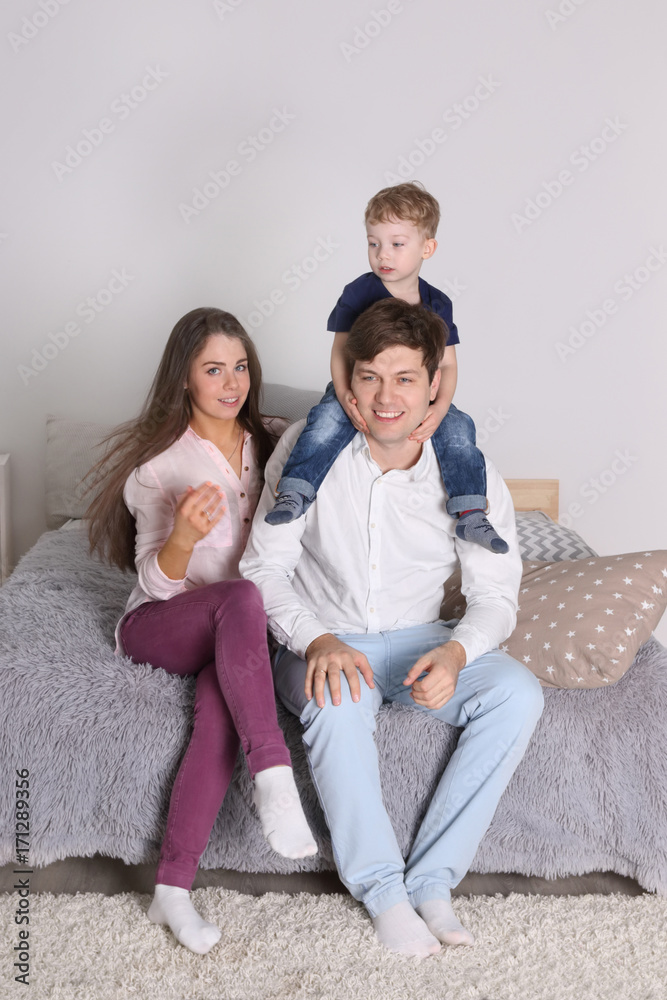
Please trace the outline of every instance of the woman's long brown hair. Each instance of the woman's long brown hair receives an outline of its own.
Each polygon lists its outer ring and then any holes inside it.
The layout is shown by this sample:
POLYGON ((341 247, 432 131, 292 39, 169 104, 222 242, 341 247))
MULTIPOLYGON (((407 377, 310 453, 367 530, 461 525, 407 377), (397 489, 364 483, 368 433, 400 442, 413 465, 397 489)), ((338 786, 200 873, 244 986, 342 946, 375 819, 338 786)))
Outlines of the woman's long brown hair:
POLYGON ((144 406, 138 417, 119 426, 102 443, 108 446, 104 456, 85 478, 89 490, 96 494, 87 511, 90 551, 97 552, 102 559, 123 569, 134 569, 135 522, 123 500, 124 483, 133 471, 165 450, 185 432, 192 414, 188 390, 184 388, 193 358, 199 353, 210 336, 220 334, 239 339, 247 356, 250 387, 248 396, 237 418, 240 424, 252 434, 258 466, 263 469, 275 445, 275 440, 265 427, 259 409, 262 381, 261 365, 252 340, 235 317, 224 311, 213 308, 198 308, 186 314, 172 330, 144 406))

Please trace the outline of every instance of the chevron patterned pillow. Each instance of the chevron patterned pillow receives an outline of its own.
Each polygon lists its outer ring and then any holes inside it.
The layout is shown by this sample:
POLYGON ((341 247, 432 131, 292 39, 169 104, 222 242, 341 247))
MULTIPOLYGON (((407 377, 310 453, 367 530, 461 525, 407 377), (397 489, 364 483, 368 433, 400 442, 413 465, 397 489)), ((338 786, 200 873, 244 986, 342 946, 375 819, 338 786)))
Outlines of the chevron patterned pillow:
POLYGON ((598 556, 576 531, 562 526, 540 511, 516 513, 516 525, 522 559, 528 561, 557 561, 588 558, 598 556))

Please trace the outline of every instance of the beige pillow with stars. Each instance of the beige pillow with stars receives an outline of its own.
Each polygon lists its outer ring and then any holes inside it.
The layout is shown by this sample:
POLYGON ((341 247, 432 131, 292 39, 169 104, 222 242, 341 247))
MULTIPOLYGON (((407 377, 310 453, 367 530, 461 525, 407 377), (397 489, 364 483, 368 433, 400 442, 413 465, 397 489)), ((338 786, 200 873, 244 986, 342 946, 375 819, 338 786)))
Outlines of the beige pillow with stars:
MULTIPOLYGON (((545 687, 566 688, 600 687, 619 680, 632 663, 639 648, 650 636, 667 605, 667 550, 552 562, 524 562, 516 629, 500 648, 528 667, 545 687)), ((463 617, 466 602, 460 591, 461 576, 459 571, 447 581, 441 615, 444 620, 463 617)))

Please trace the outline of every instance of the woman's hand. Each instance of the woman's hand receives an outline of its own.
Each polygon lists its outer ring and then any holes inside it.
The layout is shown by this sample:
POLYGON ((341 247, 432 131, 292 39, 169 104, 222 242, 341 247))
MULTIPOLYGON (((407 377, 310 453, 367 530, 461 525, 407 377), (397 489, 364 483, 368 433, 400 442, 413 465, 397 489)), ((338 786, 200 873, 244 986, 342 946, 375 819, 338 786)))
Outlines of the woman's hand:
POLYGON ((171 533, 157 557, 159 567, 168 578, 178 580, 183 579, 195 544, 207 535, 223 517, 226 511, 221 487, 207 481, 196 488, 189 486, 174 511, 174 526, 171 533))
POLYGON ((195 488, 188 486, 186 494, 181 498, 174 512, 174 526, 172 533, 184 548, 190 546, 191 551, 195 543, 205 537, 224 515, 226 508, 223 502, 224 494, 220 487, 210 482, 206 482, 195 488))

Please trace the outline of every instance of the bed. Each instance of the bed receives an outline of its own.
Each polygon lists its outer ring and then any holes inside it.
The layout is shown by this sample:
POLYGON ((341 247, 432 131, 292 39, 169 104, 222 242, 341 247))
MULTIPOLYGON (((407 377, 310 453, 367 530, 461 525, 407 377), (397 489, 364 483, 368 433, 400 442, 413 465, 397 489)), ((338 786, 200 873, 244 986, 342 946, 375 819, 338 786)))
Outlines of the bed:
MULTIPOLYGON (((29 865, 39 869, 61 859, 118 859, 130 867, 155 864, 165 822, 169 793, 188 734, 193 683, 113 655, 113 633, 134 578, 88 557, 81 490, 76 485, 92 462, 102 428, 54 418, 49 421, 47 457, 47 505, 50 526, 0 590, 0 756, 2 763, 0 862, 9 872, 16 859, 14 783, 17 770, 30 773, 29 865)), ((620 676, 608 677, 600 661, 588 663, 591 672, 584 690, 564 659, 561 686, 554 686, 553 673, 543 672, 546 708, 527 752, 506 791, 472 866, 473 876, 510 873, 550 880, 596 872, 632 878, 641 889, 667 894, 667 651, 649 634, 664 604, 662 592, 625 653, 627 664, 609 668, 620 676)), ((201 864, 203 870, 261 874, 266 888, 279 873, 303 888, 303 876, 326 878, 334 869, 326 827, 309 777, 297 721, 279 706, 279 717, 291 751, 303 803, 321 849, 318 856, 294 862, 276 855, 264 840, 251 803, 251 782, 242 756, 201 864)), ((402 848, 407 852, 432 791, 454 747, 458 732, 418 711, 395 705, 381 709, 377 732, 385 800, 402 848)), ((555 574, 604 574, 604 565, 581 537, 557 524, 557 481, 509 481, 518 508, 517 523, 527 574, 537 576, 536 595, 555 574)), ((263 410, 297 420, 320 394, 267 385, 263 410)), ((661 589, 660 554, 647 553, 654 568, 646 584, 648 596, 661 589)), ((457 606, 456 581, 446 591, 447 618, 457 606)))

